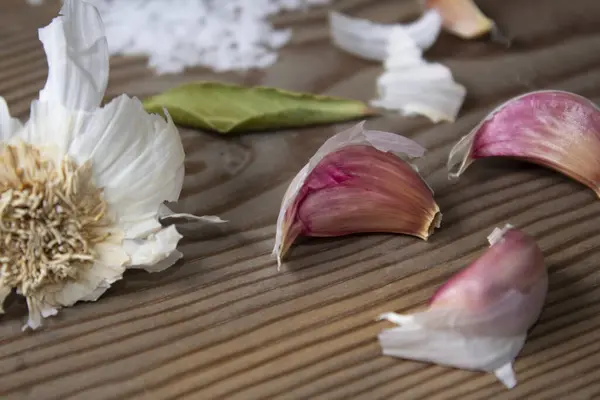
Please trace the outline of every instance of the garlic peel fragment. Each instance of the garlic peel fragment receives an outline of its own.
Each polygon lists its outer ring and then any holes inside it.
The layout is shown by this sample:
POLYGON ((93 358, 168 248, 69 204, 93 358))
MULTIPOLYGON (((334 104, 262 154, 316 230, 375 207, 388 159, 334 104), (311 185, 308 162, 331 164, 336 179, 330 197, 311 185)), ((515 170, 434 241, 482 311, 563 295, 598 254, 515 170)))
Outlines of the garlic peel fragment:
POLYGON ((438 36, 441 29, 441 17, 436 10, 428 10, 415 22, 407 24, 380 24, 364 19, 351 17, 335 11, 329 13, 331 36, 334 44, 341 49, 349 53, 368 60, 383 61, 387 56, 387 47, 393 31, 400 30, 406 33, 417 47, 424 50, 432 46, 438 36))
POLYGON ((22 128, 21 122, 16 118, 11 117, 7 104, 4 98, 0 96, 0 141, 5 141, 9 139, 13 134, 15 132, 22 128))
POLYGON ((488 243, 489 241, 490 246, 494 245, 501 241, 504 236, 509 230, 514 229, 514 226, 510 224, 506 224, 503 228, 500 228, 496 227, 487 237, 488 243))
POLYGON ((211 215, 198 216, 193 214, 185 213, 174 213, 166 204, 161 204, 158 210, 157 215, 159 220, 164 222, 173 219, 182 219, 191 222, 214 223, 219 224, 229 222, 226 220, 224 220, 217 216, 211 215))
POLYGON ((328 139, 294 178, 285 193, 279 215, 273 252, 280 266, 282 257, 299 234, 311 236, 336 236, 360 232, 394 232, 411 234, 426 239, 434 228, 439 226, 441 215, 430 188, 418 174, 415 167, 406 161, 423 155, 426 149, 407 138, 387 132, 365 130, 363 122, 328 139), (404 206, 416 208, 402 209, 404 199, 404 206))
POLYGON ((385 72, 377 79, 378 98, 371 101, 371 105, 385 109, 399 111, 405 116, 424 115, 435 123, 442 121, 454 121, 463 103, 466 93, 466 88, 454 81, 451 71, 444 65, 436 63, 430 63, 423 59, 421 51, 410 37, 403 30, 394 30, 390 36, 385 63, 385 72))
POLYGON ((588 99, 573 93, 555 90, 544 90, 531 92, 515 97, 496 108, 467 135, 462 138, 451 150, 447 165, 450 179, 456 179, 477 159, 489 157, 509 157, 523 160, 556 170, 576 180, 594 190, 600 197, 600 158, 596 155, 600 154, 600 108, 588 99))
POLYGON ((97 108, 101 102, 107 86, 109 71, 109 57, 107 40, 105 36, 104 25, 97 9, 92 6, 81 6, 72 1, 64 3, 60 11, 61 17, 55 18, 49 26, 39 29, 38 34, 46 53, 49 70, 47 82, 38 95, 41 102, 58 102, 67 108, 85 111, 91 111, 97 108))
POLYGON ((402 326, 386 330, 378 336, 383 355, 428 362, 450 367, 456 367, 469 370, 484 370, 495 374, 502 383, 508 388, 516 387, 516 380, 512 365, 512 359, 519 353, 525 342, 526 334, 508 337, 484 337, 466 338, 463 334, 450 331, 438 331, 430 329, 423 321, 419 322, 409 321, 394 313, 386 313, 379 318, 402 326), (488 348, 500 348, 505 353, 504 357, 495 359, 488 356, 488 348), (399 335, 403 337, 398 340, 399 335))
POLYGON ((491 247, 472 264, 455 275, 434 294, 426 311, 408 315, 389 313, 382 314, 378 319, 385 319, 399 326, 380 332, 379 340, 384 354, 402 358, 418 360, 465 369, 486 371, 495 374, 502 383, 510 389, 517 384, 511 365, 525 343, 528 329, 535 323, 542 309, 548 286, 548 279, 540 250, 532 239, 517 229, 508 225, 501 229, 496 228, 489 237, 491 247))
POLYGON ((167 215, 161 218, 163 220, 173 218, 181 219, 185 219, 189 221, 197 221, 207 223, 225 223, 229 221, 224 220, 217 216, 205 215, 207 216, 197 216, 192 214, 184 213, 172 213, 174 214, 167 215))
POLYGON ((378 98, 371 101, 371 105, 388 110, 398 111, 407 116, 424 115, 435 123, 442 121, 454 121, 466 94, 466 89, 454 81, 450 70, 441 64, 429 63, 423 59, 422 52, 433 45, 439 34, 442 22, 442 17, 436 8, 424 12, 420 19, 411 24, 379 24, 363 19, 353 18, 337 12, 330 12, 330 22, 331 34, 334 44, 350 53, 366 59, 381 61, 385 61, 385 72, 377 80, 378 98))

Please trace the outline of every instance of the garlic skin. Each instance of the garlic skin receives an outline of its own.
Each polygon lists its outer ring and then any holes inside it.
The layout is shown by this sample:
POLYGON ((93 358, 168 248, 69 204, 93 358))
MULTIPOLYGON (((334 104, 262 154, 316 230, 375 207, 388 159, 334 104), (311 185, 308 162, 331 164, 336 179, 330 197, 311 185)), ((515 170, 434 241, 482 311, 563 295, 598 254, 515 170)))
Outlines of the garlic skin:
POLYGON ((330 29, 333 42, 336 46, 349 53, 368 60, 384 61, 385 71, 377 80, 378 97, 370 102, 376 107, 399 112, 405 116, 423 115, 435 123, 442 121, 454 121, 463 103, 467 89, 454 81, 450 70, 442 64, 430 63, 423 59, 422 52, 432 46, 439 35, 442 25, 442 17, 436 9, 425 10, 420 19, 410 24, 379 24, 363 19, 350 17, 335 11, 330 13, 330 29))
POLYGON ((389 313, 382 314, 379 318, 398 324, 398 327, 384 330, 378 335, 383 354, 401 358, 423 361, 470 370, 478 370, 493 373, 508 388, 514 387, 517 383, 512 364, 526 342, 527 332, 537 320, 543 307, 548 287, 548 278, 540 249, 531 237, 507 224, 503 229, 496 228, 488 237, 490 248, 469 266, 455 275, 434 294, 426 311, 408 315, 389 313))
POLYGON ((482 13, 473 0, 425 0, 424 5, 427 10, 434 10, 438 12, 442 19, 442 25, 445 30, 455 35, 464 39, 470 39, 479 37, 491 31, 495 27, 494 22, 482 13))
POLYGON ((183 256, 176 248, 181 236, 173 225, 164 227, 159 221, 160 216, 168 216, 164 202, 178 200, 182 187, 184 174, 184 152, 179 134, 171 119, 145 113, 140 100, 122 95, 100 108, 107 84, 109 69, 108 49, 102 21, 95 7, 81 0, 65 0, 60 13, 49 25, 38 31, 46 54, 49 68, 47 82, 31 106, 30 119, 24 124, 11 117, 5 101, 0 97, 0 279, 0 305, 13 290, 27 299, 29 315, 25 328, 35 329, 41 326, 43 318, 56 314, 60 308, 71 306, 79 301, 95 301, 130 268, 142 268, 152 272, 164 270, 183 256))
POLYGON ((384 64, 385 72, 377 78, 378 98, 370 102, 371 106, 397 111, 406 116, 422 115, 430 119, 434 124, 442 121, 453 122, 456 118, 466 96, 466 88, 455 81, 449 68, 441 64, 427 62, 422 56, 422 51, 416 46, 414 41, 402 30, 393 30, 387 48, 387 57, 384 64))
POLYGON ((450 179, 456 179, 477 159, 489 157, 510 157, 530 162, 553 169, 570 177, 589 187, 600 197, 600 110, 593 102, 577 94, 554 90, 544 90, 527 93, 509 100, 495 109, 468 134, 461 139, 451 150, 447 165, 450 179))
POLYGON ((426 240, 434 229, 439 226, 441 219, 438 205, 434 201, 432 191, 413 166, 404 160, 422 156, 426 150, 412 140, 387 132, 364 130, 364 121, 355 126, 332 137, 322 146, 292 181, 283 199, 277 223, 277 230, 273 253, 277 258, 279 267, 283 256, 299 235, 318 237, 338 236, 362 232, 384 232, 410 234, 426 240))
POLYGON ((405 24, 380 24, 364 19, 350 17, 339 12, 333 11, 329 13, 330 32, 334 45, 351 54, 368 60, 381 61, 385 60, 387 56, 387 47, 394 31, 402 31, 409 37, 414 46, 424 50, 432 46, 441 31, 441 17, 437 11, 430 10, 425 12, 416 22, 405 24))

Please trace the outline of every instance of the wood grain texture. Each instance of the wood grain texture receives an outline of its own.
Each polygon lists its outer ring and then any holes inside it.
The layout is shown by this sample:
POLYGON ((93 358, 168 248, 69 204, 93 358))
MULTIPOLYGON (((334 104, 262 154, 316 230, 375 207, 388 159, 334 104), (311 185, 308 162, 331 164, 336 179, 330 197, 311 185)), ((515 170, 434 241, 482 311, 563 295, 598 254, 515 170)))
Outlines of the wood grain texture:
MULTIPOLYGON (((289 260, 279 273, 270 255, 280 201, 289 181, 325 139, 349 124, 223 138, 213 134, 180 129, 187 155, 184 191, 178 209, 186 212, 218 214, 232 222, 207 229, 184 225, 183 262, 161 274, 129 273, 96 303, 78 305, 47 321, 42 332, 21 333, 27 307, 21 298, 11 298, 0 321, 0 399, 387 399, 600 399, 600 268, 600 203, 589 189, 547 169, 513 161, 479 161, 456 184, 446 181, 445 161, 451 146, 497 104, 524 91, 551 88, 574 91, 600 103, 600 5, 597 0, 481 0, 479 5, 513 41, 510 49, 484 40, 466 42, 444 34, 426 56, 445 63, 468 89, 468 98, 456 123, 433 125, 424 119, 388 115, 368 121, 369 128, 397 132, 413 138, 430 150, 418 166, 434 189, 444 216, 444 226, 427 242, 399 235, 365 235, 323 240, 306 240, 294 247, 289 260), (412 310, 422 305, 436 288, 486 247, 485 238, 492 228, 510 221, 536 237, 545 254, 550 275, 550 290, 544 311, 515 365, 519 385, 509 392, 490 375, 382 357, 375 335, 389 324, 373 320, 380 312, 412 310)), ((366 101, 372 98, 380 66, 354 58, 335 49, 328 40, 325 13, 322 9, 279 17, 275 22, 295 28, 293 42, 282 51, 280 61, 267 71, 217 75, 198 68, 177 76, 154 76, 142 58, 113 58, 107 99, 124 92, 143 97, 185 82, 207 79, 347 96, 366 101)), ((23 0, 2 0, 0 7, 0 91, 16 116, 23 118, 46 78, 46 63, 35 29, 49 22, 58 9, 58 2, 47 1, 43 7, 29 9, 23 0)), ((416 2, 392 0, 339 0, 334 6, 351 14, 388 22, 410 19, 417 11, 416 2)))

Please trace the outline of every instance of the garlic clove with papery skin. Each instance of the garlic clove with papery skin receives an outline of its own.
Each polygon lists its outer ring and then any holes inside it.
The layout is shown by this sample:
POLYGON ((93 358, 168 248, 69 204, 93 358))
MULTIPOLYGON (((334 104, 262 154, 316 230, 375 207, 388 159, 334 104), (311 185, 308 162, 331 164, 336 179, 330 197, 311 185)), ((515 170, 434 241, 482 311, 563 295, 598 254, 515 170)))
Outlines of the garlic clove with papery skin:
POLYGON ((317 152, 293 180, 284 196, 277 224, 276 240, 273 252, 277 257, 279 266, 283 257, 298 236, 329 237, 364 232, 377 232, 400 233, 416 236, 426 240, 435 228, 439 226, 441 218, 438 206, 433 198, 433 192, 411 164, 404 159, 423 156, 425 149, 411 140, 392 133, 366 130, 361 123, 330 138, 317 152))
POLYGON ((589 187, 600 197, 600 117, 600 108, 591 101, 577 94, 555 90, 544 90, 527 93, 512 99, 496 108, 467 135, 462 138, 451 150, 447 165, 450 179, 458 178, 475 160, 490 157, 510 157, 530 162, 553 169, 566 175, 589 187))
POLYGON ((531 237, 507 224, 503 229, 496 228, 488 237, 491 247, 469 266, 455 275, 434 294, 426 311, 408 315, 390 313, 382 314, 379 318, 398 324, 395 328, 387 329, 380 333, 379 340, 383 354, 402 358, 422 361, 471 370, 478 370, 494 373, 506 387, 511 388, 517 384, 512 364, 524 345, 528 331, 537 320, 544 304, 548 286, 548 278, 540 249, 531 237))
POLYGON ((427 10, 434 10, 438 12, 442 19, 442 25, 445 30, 464 39, 476 38, 490 32, 495 26, 493 21, 483 14, 473 0, 424 0, 424 5, 427 10))

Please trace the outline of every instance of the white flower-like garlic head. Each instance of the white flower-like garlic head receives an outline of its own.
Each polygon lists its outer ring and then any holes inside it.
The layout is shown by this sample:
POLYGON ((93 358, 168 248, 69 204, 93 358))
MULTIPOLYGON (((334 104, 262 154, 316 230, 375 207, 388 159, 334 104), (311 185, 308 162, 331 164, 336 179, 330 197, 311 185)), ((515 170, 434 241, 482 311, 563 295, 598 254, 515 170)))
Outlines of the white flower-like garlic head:
POLYGON ((162 203, 179 199, 184 174, 184 152, 178 132, 171 120, 146 113, 138 100, 122 95, 101 108, 100 104, 106 88, 109 65, 107 45, 101 18, 93 6, 80 0, 65 0, 60 16, 38 32, 48 59, 49 71, 47 83, 31 106, 30 119, 23 125, 9 114, 6 102, 0 97, 0 305, 12 290, 26 297, 29 310, 28 326, 34 329, 40 326, 42 318, 56 314, 58 308, 72 305, 78 301, 94 301, 121 277, 126 268, 144 268, 150 271, 160 271, 171 265, 182 255, 175 249, 181 236, 173 226, 163 227, 157 219, 169 212, 162 203))

